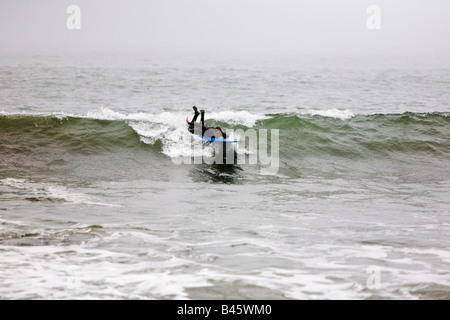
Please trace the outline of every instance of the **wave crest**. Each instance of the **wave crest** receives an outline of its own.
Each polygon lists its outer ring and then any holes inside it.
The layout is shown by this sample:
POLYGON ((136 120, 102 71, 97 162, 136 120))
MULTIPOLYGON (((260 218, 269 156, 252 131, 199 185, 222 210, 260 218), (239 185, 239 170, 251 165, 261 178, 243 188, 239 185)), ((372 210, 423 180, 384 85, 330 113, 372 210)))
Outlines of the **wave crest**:
MULTIPOLYGON (((321 155, 325 154, 350 157, 356 154, 368 156, 376 154, 384 156, 394 153, 423 153, 448 155, 450 146, 450 118, 448 113, 418 113, 355 115, 347 110, 329 109, 331 110, 306 110, 293 114, 277 114, 269 115, 253 114, 247 111, 228 111, 207 113, 208 123, 213 125, 219 122, 223 129, 241 127, 257 129, 280 129, 280 149, 293 157, 304 154, 321 155)), ((187 112, 175 111, 163 111, 159 113, 148 113, 140 112, 127 114, 104 108, 96 112, 91 112, 84 115, 53 114, 49 115, 0 115, 0 146, 1 154, 6 156, 5 162, 9 162, 8 157, 18 154, 27 156, 44 152, 53 153, 58 148, 65 152, 87 155, 133 148, 142 148, 142 144, 149 146, 154 151, 161 152, 169 157, 192 156, 192 136, 187 130, 185 121, 187 112)))

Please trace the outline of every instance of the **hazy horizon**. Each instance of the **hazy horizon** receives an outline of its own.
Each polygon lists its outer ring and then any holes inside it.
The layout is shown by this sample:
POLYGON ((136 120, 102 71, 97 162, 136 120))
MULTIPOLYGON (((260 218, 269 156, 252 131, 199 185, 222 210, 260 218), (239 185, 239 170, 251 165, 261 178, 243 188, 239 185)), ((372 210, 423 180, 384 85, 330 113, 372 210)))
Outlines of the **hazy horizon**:
POLYGON ((423 0, 405 1, 380 1, 354 0, 337 2, 329 0, 316 1, 272 0, 252 0, 234 1, 200 0, 184 1, 180 0, 154 1, 133 0, 128 2, 99 0, 41 1, 18 0, 14 1, 0 0, 0 51, 29 52, 82 52, 115 51, 207 54, 211 53, 234 54, 275 54, 287 55, 302 54, 339 55, 382 54, 407 55, 450 54, 450 41, 448 41, 450 2, 442 0, 427 2, 423 0), (70 14, 66 13, 67 6, 77 4, 81 10, 81 30, 69 30, 65 24, 70 14), (369 30, 365 24, 370 15, 366 10, 371 5, 378 5, 381 11, 381 30, 369 30))

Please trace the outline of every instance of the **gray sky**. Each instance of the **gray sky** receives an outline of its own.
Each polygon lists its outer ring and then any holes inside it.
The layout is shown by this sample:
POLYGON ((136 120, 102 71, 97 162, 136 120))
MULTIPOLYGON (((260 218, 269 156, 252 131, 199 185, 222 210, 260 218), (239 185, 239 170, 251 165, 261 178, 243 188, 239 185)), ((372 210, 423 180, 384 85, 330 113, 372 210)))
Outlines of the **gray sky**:
POLYGON ((198 52, 246 53, 335 54, 387 53, 402 54, 450 54, 450 0, 444 0, 242 0, 39 0, 0 0, 0 50, 41 51, 97 51, 108 50, 198 52), (66 10, 71 3, 81 7, 81 30, 68 30, 66 26, 67 15, 66 10), (369 5, 378 5, 381 10, 381 30, 367 30, 366 21, 369 16, 366 10, 369 5))

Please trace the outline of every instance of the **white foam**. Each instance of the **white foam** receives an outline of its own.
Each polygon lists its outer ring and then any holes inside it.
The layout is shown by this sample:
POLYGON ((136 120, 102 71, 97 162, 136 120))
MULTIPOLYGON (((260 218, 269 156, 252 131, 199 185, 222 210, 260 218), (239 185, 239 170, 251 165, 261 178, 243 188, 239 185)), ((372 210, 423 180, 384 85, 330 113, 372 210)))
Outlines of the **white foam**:
MULTIPOLYGON (((186 128, 186 123, 179 117, 176 118, 170 117, 166 114, 162 114, 152 119, 157 121, 140 121, 134 120, 129 122, 130 127, 141 137, 141 141, 147 144, 153 144, 158 140, 162 141, 162 153, 172 158, 177 157, 189 157, 193 156, 193 150, 192 145, 193 139, 198 138, 190 134, 186 128)), ((203 148, 203 154, 211 156, 213 151, 212 147, 205 145, 203 148)))
POLYGON ((165 270, 172 265, 185 265, 184 260, 163 259, 159 264, 156 262, 149 265, 148 261, 136 261, 132 255, 111 251, 107 251, 76 246, 67 246, 62 249, 57 246, 32 246, 30 247, 10 247, 2 253, 0 277, 2 285, 0 289, 0 296, 9 299, 47 299, 51 298, 68 299, 82 298, 87 299, 100 299, 104 298, 123 299, 134 299, 165 298, 186 299, 188 296, 185 290, 192 287, 205 286, 211 286, 199 276, 188 274, 175 274, 165 270), (16 273, 16 267, 20 261, 21 273, 16 273), (127 263, 120 263, 120 261, 130 261, 127 263))
POLYGON ((7 178, 0 180, 0 186, 6 186, 10 190, 5 190, 5 194, 11 193, 15 194, 17 190, 20 190, 21 197, 26 198, 31 198, 29 197, 50 199, 67 203, 78 204, 96 205, 103 206, 116 206, 112 204, 93 201, 88 195, 81 193, 72 191, 63 186, 55 184, 34 182, 22 179, 7 178))
MULTIPOLYGON (((173 234, 125 228, 121 225, 117 230, 113 224, 102 230, 102 235, 76 245, 58 246, 4 246, 0 263, 0 296, 7 299, 37 299, 41 298, 80 299, 185 299, 203 297, 213 292, 213 298, 222 293, 222 297, 229 296, 228 288, 233 287, 231 295, 252 296, 252 290, 259 290, 255 297, 271 297, 275 294, 292 299, 362 299, 370 298, 413 299, 421 296, 413 292, 416 288, 439 285, 443 287, 450 285, 446 269, 449 253, 441 249, 400 248, 381 245, 341 245, 313 242, 309 245, 299 247, 294 243, 278 242, 280 233, 272 234, 277 238, 265 237, 253 237, 243 238, 224 233, 220 239, 209 238, 204 241, 187 241, 173 234), (379 265, 381 272, 381 290, 368 288, 368 267, 379 265), (245 261, 258 262, 250 268, 245 267, 245 261), (237 267, 239 262, 244 262, 244 267, 237 267), (222 249, 238 248, 232 252, 222 249), (131 251, 129 243, 136 244, 131 251), (211 291, 207 288, 212 286, 216 289, 211 291), (186 248, 190 248, 190 253, 186 253, 186 248), (15 272, 20 265, 20 273, 15 272)), ((276 226, 264 226, 256 230, 281 230, 276 226)), ((55 234, 62 234, 61 230, 55 229, 55 234)), ((41 235, 43 231, 32 231, 41 235)))
MULTIPOLYGON (((139 112, 135 113, 125 114, 111 110, 107 108, 103 108, 97 112, 89 112, 83 117, 95 119, 108 120, 116 120, 127 121, 131 128, 141 137, 141 141, 147 144, 153 144, 158 140, 162 141, 163 145, 162 153, 172 158, 177 157, 189 157, 193 156, 193 150, 192 145, 193 139, 199 139, 190 134, 186 129, 186 113, 182 112, 172 112, 164 111, 156 114, 139 112)), ((252 114, 247 111, 224 111, 220 112, 208 113, 208 119, 242 125, 251 127, 259 120, 267 118, 264 114, 252 114)), ((212 145, 204 145, 202 154, 207 157, 212 157, 214 149, 212 145)), ((232 137, 238 140, 239 137, 232 137)))
POLYGON ((207 114, 208 118, 223 122, 247 126, 248 127, 253 127, 257 121, 263 120, 268 118, 268 116, 261 114, 253 114, 247 111, 222 111, 220 112, 212 112, 207 114))
POLYGON ((307 115, 318 115, 326 117, 336 118, 337 119, 346 120, 351 118, 355 116, 355 114, 349 110, 341 110, 336 108, 332 108, 334 109, 320 110, 313 109, 309 110, 301 111, 300 114, 307 115))
MULTIPOLYGON (((180 123, 185 124, 186 115, 191 119, 192 117, 192 111, 186 112, 179 111, 175 112, 163 111, 160 113, 145 113, 141 112, 137 113, 129 113, 127 114, 111 110, 107 108, 101 108, 99 111, 89 112, 85 115, 77 116, 79 117, 106 120, 140 121, 169 125, 176 125, 180 123)), ((206 113, 206 120, 210 119, 223 122, 234 124, 244 125, 248 127, 253 127, 257 121, 269 118, 263 114, 253 114, 247 111, 234 111, 228 110, 226 111, 214 112, 206 113)), ((71 116, 76 117, 76 116, 72 114, 66 116, 71 116)))

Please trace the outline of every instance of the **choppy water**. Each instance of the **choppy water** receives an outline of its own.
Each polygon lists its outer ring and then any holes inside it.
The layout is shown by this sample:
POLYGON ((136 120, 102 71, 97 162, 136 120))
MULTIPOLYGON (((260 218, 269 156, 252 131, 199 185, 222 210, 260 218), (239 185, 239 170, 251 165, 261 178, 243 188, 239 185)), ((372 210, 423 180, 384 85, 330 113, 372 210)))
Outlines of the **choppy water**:
POLYGON ((0 299, 28 298, 215 299, 303 299, 450 298, 450 222, 449 209, 450 173, 450 63, 448 58, 301 58, 279 59, 148 57, 135 55, 59 56, 31 55, 3 55, 0 64, 0 299), (207 124, 236 129, 279 129, 280 135, 279 168, 276 175, 261 175, 260 165, 174 164, 191 144, 184 120, 194 104, 207 110, 207 124), (367 286, 372 270, 379 270, 381 288, 367 286))

